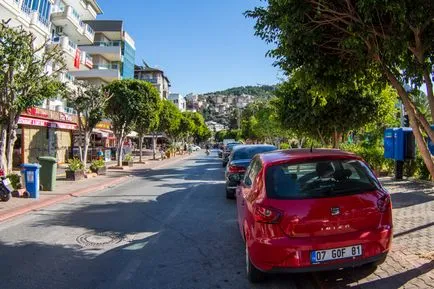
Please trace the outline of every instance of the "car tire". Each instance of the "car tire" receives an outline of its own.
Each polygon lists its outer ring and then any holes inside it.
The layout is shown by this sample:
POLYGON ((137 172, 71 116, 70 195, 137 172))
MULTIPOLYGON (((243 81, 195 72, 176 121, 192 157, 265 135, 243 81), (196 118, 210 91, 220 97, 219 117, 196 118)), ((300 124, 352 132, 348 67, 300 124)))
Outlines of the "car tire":
POLYGON ((233 190, 227 189, 226 187, 226 199, 235 199, 235 191, 233 190))
POLYGON ((264 281, 266 276, 264 272, 263 272, 258 269, 251 263, 248 251, 247 242, 246 244, 246 254, 245 252, 246 260, 246 271, 248 280, 252 283, 259 283, 264 281))
POLYGON ((223 162, 222 165, 222 167, 226 167, 227 163, 225 162, 223 162))

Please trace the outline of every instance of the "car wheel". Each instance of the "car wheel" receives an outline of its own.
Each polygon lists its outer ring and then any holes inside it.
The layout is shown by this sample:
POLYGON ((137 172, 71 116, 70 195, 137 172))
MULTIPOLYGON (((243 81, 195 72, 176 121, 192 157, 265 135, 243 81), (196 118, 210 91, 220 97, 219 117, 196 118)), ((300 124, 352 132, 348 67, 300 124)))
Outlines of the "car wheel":
POLYGON ((233 190, 227 189, 226 190, 226 198, 229 199, 235 199, 235 192, 233 190))
POLYGON ((252 283, 257 283, 261 282, 265 280, 265 273, 256 268, 251 262, 250 259, 248 251, 247 242, 246 244, 246 248, 245 252, 246 260, 246 271, 248 280, 252 283))
POLYGON ((222 167, 226 167, 227 163, 225 162, 223 162, 222 165, 222 167))

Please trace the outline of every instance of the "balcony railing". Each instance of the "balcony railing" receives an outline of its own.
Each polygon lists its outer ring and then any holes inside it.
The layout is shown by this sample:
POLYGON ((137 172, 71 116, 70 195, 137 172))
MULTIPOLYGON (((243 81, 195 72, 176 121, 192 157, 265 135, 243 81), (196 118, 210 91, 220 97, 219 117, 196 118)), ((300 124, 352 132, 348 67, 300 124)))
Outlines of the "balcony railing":
POLYGON ((38 13, 39 15, 38 14, 38 19, 40 23, 47 27, 49 27, 50 23, 50 21, 42 16, 38 13))
POLYGON ((116 46, 114 47, 121 46, 121 42, 119 41, 95 41, 93 44, 93 46, 100 46, 111 47, 116 46))
POLYGON ((93 69, 107 70, 108 69, 117 69, 115 70, 119 69, 119 65, 117 64, 93 64, 93 69))
POLYGON ((24 1, 21 7, 21 9, 25 14, 30 15, 31 11, 31 7, 27 6, 25 3, 24 1))

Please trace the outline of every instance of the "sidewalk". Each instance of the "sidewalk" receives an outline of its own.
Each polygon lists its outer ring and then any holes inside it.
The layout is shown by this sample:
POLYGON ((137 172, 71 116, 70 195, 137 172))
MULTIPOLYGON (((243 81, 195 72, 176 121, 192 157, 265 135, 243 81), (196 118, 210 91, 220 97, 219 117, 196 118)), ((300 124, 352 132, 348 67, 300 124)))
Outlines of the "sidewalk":
MULTIPOLYGON (((56 187, 55 191, 40 191, 40 195, 39 199, 21 198, 12 198, 7 202, 0 202, 0 222, 56 203, 61 202, 73 197, 115 186, 128 181, 129 177, 136 173, 171 165, 190 157, 187 155, 177 156, 173 158, 153 161, 148 154, 142 158, 146 163, 138 164, 138 157, 135 157, 135 162, 133 168, 124 167, 124 169, 108 169, 106 176, 98 176, 78 181, 67 181, 62 170, 58 174, 56 187)), ((109 163, 108 168, 116 163, 109 163)))

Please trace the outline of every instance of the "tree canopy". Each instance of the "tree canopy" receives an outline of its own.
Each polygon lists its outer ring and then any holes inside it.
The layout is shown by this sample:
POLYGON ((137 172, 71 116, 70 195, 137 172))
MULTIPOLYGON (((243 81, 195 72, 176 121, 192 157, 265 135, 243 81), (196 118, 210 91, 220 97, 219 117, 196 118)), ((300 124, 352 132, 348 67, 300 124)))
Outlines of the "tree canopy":
POLYGON ((434 22, 431 17, 434 13, 434 2, 421 0, 350 0, 346 1, 336 0, 268 0, 267 5, 245 12, 247 16, 256 19, 256 34, 269 43, 274 43, 274 48, 268 54, 276 59, 276 63, 289 76, 301 70, 315 80, 315 82, 329 90, 333 90, 342 83, 350 83, 361 78, 384 87, 387 82, 396 90, 404 105, 420 152, 432 176, 434 176, 434 165, 424 140, 423 133, 434 139, 434 133, 424 115, 418 110, 411 95, 405 90, 404 85, 410 82, 417 88, 424 83, 427 88, 427 95, 431 116, 434 116, 434 100, 432 80, 434 53, 434 22))

